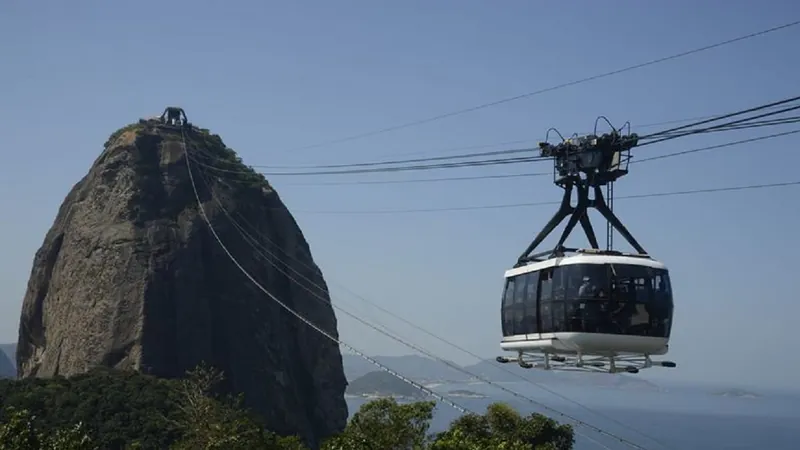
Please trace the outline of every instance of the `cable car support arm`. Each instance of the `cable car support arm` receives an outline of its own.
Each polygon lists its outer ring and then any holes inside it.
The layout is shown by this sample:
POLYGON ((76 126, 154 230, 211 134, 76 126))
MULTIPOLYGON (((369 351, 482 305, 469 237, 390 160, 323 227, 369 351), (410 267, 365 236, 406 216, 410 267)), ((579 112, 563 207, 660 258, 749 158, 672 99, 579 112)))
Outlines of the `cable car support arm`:
POLYGON ((564 243, 579 222, 592 248, 599 251, 599 244, 588 214, 590 208, 597 209, 613 228, 640 254, 648 254, 615 214, 606 202, 602 192, 602 186, 609 184, 627 173, 627 162, 629 158, 629 149, 637 144, 637 136, 620 136, 616 131, 612 134, 599 137, 593 135, 576 141, 568 140, 555 146, 545 143, 540 144, 543 156, 554 156, 554 183, 565 190, 558 210, 519 257, 516 267, 544 256, 551 257, 565 253, 564 243), (553 250, 536 254, 531 254, 563 220, 569 216, 569 220, 553 250), (571 202, 573 189, 577 194, 577 203, 573 207, 571 202), (589 198, 590 187, 594 192, 594 198, 589 198))

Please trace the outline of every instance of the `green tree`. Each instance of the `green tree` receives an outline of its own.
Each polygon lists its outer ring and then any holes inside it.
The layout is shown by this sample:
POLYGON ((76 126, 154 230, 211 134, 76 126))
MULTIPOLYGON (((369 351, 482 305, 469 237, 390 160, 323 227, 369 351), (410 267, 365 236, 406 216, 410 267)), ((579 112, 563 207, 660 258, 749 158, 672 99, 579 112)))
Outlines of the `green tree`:
POLYGON ((574 435, 571 425, 560 425, 554 420, 537 413, 524 417, 506 404, 494 403, 488 407, 485 415, 467 414, 455 420, 447 431, 437 435, 431 446, 431 450, 475 450, 491 448, 501 450, 571 450, 574 444, 574 435))
POLYGON ((242 397, 218 397, 213 394, 215 388, 223 379, 223 373, 203 365, 187 373, 188 377, 180 382, 179 419, 174 423, 183 438, 171 446, 174 450, 302 450, 306 448, 299 439, 292 437, 280 437, 264 429, 242 406, 242 397))
POLYGON ((35 416, 38 429, 43 430, 67 429, 80 421, 99 448, 113 450, 132 448, 137 444, 143 449, 165 449, 180 436, 167 419, 173 420, 177 415, 178 381, 165 380, 131 371, 96 369, 85 374, 68 377, 38 378, 27 378, 19 380, 0 380, 0 422, 9 423, 11 408, 28 411, 35 416))
POLYGON ((426 448, 427 435, 435 406, 435 402, 418 402, 406 404, 399 404, 392 398, 385 398, 372 401, 363 405, 352 417, 343 433, 328 440, 323 446, 323 450, 418 450, 426 448))
POLYGON ((49 434, 45 431, 40 431, 37 426, 36 417, 32 415, 26 410, 18 410, 11 408, 5 421, 0 424, 0 450, 93 450, 97 449, 81 423, 68 428, 56 429, 49 434))
POLYGON ((12 409, 7 414, 8 418, 0 426, 0 450, 38 450, 41 446, 40 437, 34 427, 34 421, 32 416, 25 410, 19 411, 12 409))
POLYGON ((435 402, 419 402, 399 405, 395 400, 389 398, 377 400, 364 404, 352 418, 343 433, 328 440, 322 450, 538 450, 571 450, 574 442, 573 429, 568 425, 560 425, 555 421, 540 414, 534 414, 524 417, 507 405, 499 403, 491 404, 484 415, 467 414, 453 421, 448 430, 434 435, 427 435, 435 406, 435 402))
MULTIPOLYGON (((300 438, 282 437, 266 430, 262 419, 242 406, 242 398, 216 394, 216 387, 223 377, 222 373, 202 365, 182 380, 164 380, 138 373, 103 369, 68 378, 0 380, 0 450, 91 450, 97 448, 113 450, 153 449, 308 450, 300 438)), ((540 414, 522 416, 507 405, 491 404, 484 414, 467 414, 454 421, 445 432, 429 435, 435 402, 397 403, 394 399, 386 398, 365 403, 353 416, 343 432, 323 443, 323 450, 572 450, 574 439, 572 427, 560 424, 540 414)))

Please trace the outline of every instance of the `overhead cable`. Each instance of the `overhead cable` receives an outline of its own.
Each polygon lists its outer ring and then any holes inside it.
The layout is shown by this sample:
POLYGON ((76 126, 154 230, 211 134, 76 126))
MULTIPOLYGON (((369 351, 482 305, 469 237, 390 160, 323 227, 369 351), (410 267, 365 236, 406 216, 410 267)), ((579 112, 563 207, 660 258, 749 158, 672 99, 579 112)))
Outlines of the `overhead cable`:
MULTIPOLYGON (((524 174, 488 175, 480 175, 465 177, 452 177, 433 179, 390 180, 354 181, 347 183, 338 183, 341 184, 392 184, 418 182, 455 181, 501 178, 511 178, 544 176, 553 175, 552 171, 543 171, 524 174)), ((666 158, 716 149, 726 147, 734 146, 752 142, 770 139, 796 133, 798 130, 791 131, 773 134, 708 146, 687 150, 679 151, 667 154, 638 160, 634 158, 630 163, 632 164, 652 160, 666 158)), ((196 163, 201 166, 207 168, 216 172, 234 174, 250 173, 240 170, 222 169, 202 161, 195 159, 196 163)), ((544 162, 550 160, 547 158, 537 158, 526 162, 544 162)), ((213 161, 219 159, 212 155, 205 155, 213 161)), ((373 172, 392 172, 392 171, 372 169, 373 172)), ((321 185, 335 185, 335 183, 325 184, 321 185)), ((433 168, 440 168, 436 164, 433 168)))
POLYGON ((788 98, 746 109, 720 115, 701 120, 696 122, 676 127, 647 135, 641 137, 644 138, 656 137, 660 135, 682 130, 728 118, 777 106, 796 101, 800 99, 800 96, 788 98))
MULTIPOLYGON (((451 156, 445 156, 429 158, 421 158, 413 160, 400 160, 354 164, 350 165, 340 165, 336 167, 353 167, 352 169, 338 170, 324 170, 300 172, 260 172, 265 175, 274 176, 340 175, 345 174, 375 173, 457 168, 496 165, 551 161, 549 157, 536 156, 505 158, 495 158, 483 160, 452 163, 426 164, 412 164, 404 166, 358 168, 362 166, 373 166, 381 164, 399 164, 407 162, 428 162, 459 158, 470 158, 478 156, 495 156, 515 153, 528 152, 532 153, 536 150, 532 149, 511 149, 451 156)), ((789 123, 796 123, 796 120, 777 122, 773 121, 759 122, 755 126, 744 123, 752 120, 775 115, 794 110, 800 109, 800 105, 779 110, 699 129, 685 131, 680 134, 666 136, 659 139, 638 144, 639 147, 691 135, 726 130, 730 127, 738 125, 738 129, 757 127, 783 125, 789 123)))
MULTIPOLYGON (((712 132, 736 125, 741 125, 736 129, 748 128, 745 123, 755 119, 771 116, 800 109, 800 105, 796 105, 776 111, 765 113, 758 115, 707 127, 693 130, 687 130, 681 133, 673 134, 669 134, 656 139, 638 144, 637 146, 640 147, 691 135, 712 132)), ((775 125, 774 121, 770 121, 769 125, 775 125)), ((759 126, 765 126, 762 122, 759 126)), ((779 125, 783 123, 776 123, 779 125)))
MULTIPOLYGON (((483 160, 432 164, 417 164, 404 166, 337 170, 327 170, 303 172, 268 172, 260 171, 260 173, 266 176, 303 176, 338 175, 395 172, 414 171, 461 168, 466 167, 473 167, 527 163, 548 160, 539 156, 529 156, 527 157, 501 158, 492 158, 483 160)), ((228 173, 244 173, 240 170, 226 169, 213 166, 199 161, 199 165, 208 168, 217 172, 228 173)))
MULTIPOLYGON (((545 201, 539 202, 516 203, 457 207, 425 208, 411 209, 359 210, 297 210, 298 213, 312 214, 353 215, 420 213, 451 212, 496 209, 506 209, 560 204, 562 201, 545 201)), ((663 197, 734 191, 795 186, 800 185, 800 181, 791 181, 786 182, 738 186, 702 189, 622 196, 616 196, 615 200, 663 197)))
MULTIPOLYGON (((303 261, 285 251, 251 223, 241 214, 236 214, 258 237, 253 236, 226 210, 219 200, 215 198, 216 202, 242 236, 244 240, 249 242, 258 254, 277 270, 282 271, 272 260, 282 261, 281 257, 272 252, 258 240, 259 236, 290 259, 309 270, 314 269, 303 261)), ((587 411, 662 445, 659 441, 635 428, 593 409, 546 386, 509 369, 504 365, 497 363, 494 367, 536 387, 575 405, 587 411)), ((343 286, 338 285, 351 295, 368 304, 420 331, 477 359, 484 360, 479 355, 431 332, 396 314, 343 286)), ((375 325, 391 333, 388 327, 376 321, 372 324, 366 323, 359 317, 341 308, 334 305, 340 311, 371 328, 375 329, 375 325)), ((403 344, 418 351, 452 368, 453 363, 423 349, 419 349, 411 344, 403 344)), ((320 292, 327 292, 327 290, 318 285, 283 260, 285 266, 312 285, 320 292)), ((515 395, 547 410, 549 407, 521 394, 515 395)), ((473 378, 482 379, 480 377, 458 365, 455 369, 473 378)), ((558 411, 552 411, 573 421, 577 420, 558 411)), ((312 293, 310 289, 303 287, 321 301, 326 301, 317 294, 312 293)), ((487 384, 494 386, 494 382, 486 380, 487 384)), ((286 277, 292 277, 283 272, 286 277)), ((299 286, 300 283, 293 279, 299 286)))
POLYGON ((800 129, 799 129, 778 133, 741 140, 720 144, 714 145, 693 149, 674 152, 666 154, 649 157, 642 159, 635 159, 630 162, 630 164, 639 163, 656 160, 685 155, 699 152, 728 147, 764 140, 800 133, 800 129))
MULTIPOLYGON (((800 116, 791 116, 783 118, 748 122, 744 123, 723 126, 706 131, 709 132, 715 132, 737 130, 760 128, 762 127, 769 126, 785 125, 789 124, 800 123, 800 116)), ((668 133, 663 136, 670 136, 676 134, 683 135, 682 131, 673 133, 668 133)))
MULTIPOLYGON (((337 305, 330 303, 332 307, 349 317, 368 327, 413 350, 423 354, 455 370, 499 389, 513 396, 527 401, 549 412, 572 421, 581 426, 591 429, 596 432, 615 439, 634 448, 643 449, 640 445, 550 407, 545 404, 496 383, 432 353, 421 347, 407 341, 392 333, 384 326, 378 326, 369 322, 337 305)), ((305 290, 317 300, 327 304, 327 300, 318 293, 326 291, 299 271, 293 268, 278 256, 266 248, 260 249, 258 240, 246 231, 232 216, 222 203, 210 190, 210 186, 206 182, 206 186, 210 196, 215 202, 242 237, 253 249, 260 256, 275 269, 301 288, 305 290), (318 291, 312 290, 273 261, 280 261, 283 265, 303 279, 318 291)), ((575 401, 548 389, 548 391, 568 401, 575 403, 591 412, 594 411, 575 401)), ((588 439, 591 439, 577 431, 576 433, 588 439)), ((622 427, 631 428, 625 425, 620 423, 622 427)), ((610 421, 614 418, 604 417, 610 421)), ((639 432, 636 428, 630 431, 639 432)), ((522 378, 527 381, 532 381, 524 377, 522 378)))
MULTIPOLYGON (((513 148, 509 149, 477 152, 455 155, 418 158, 307 166, 305 168, 328 169, 342 169, 340 170, 318 170, 282 172, 261 171, 262 174, 270 176, 306 176, 358 174, 459 168, 498 165, 517 164, 552 160, 548 158, 539 156, 535 148, 513 148), (461 159, 485 158, 489 159, 453 162, 441 162, 461 159), (503 158, 505 156, 525 153, 529 155, 503 158)), ((800 117, 796 116, 757 121, 756 119, 761 119, 800 109, 800 105, 791 106, 780 110, 767 112, 754 116, 746 117, 702 128, 692 128, 698 125, 758 111, 798 100, 800 96, 719 116, 684 126, 658 132, 640 137, 638 147, 697 134, 784 125, 800 122, 800 117)), ((211 169, 221 172, 235 173, 242 170, 235 168, 225 168, 214 165, 211 169)), ((208 155, 215 163, 232 164, 237 163, 208 155)), ((253 168, 275 168, 274 166, 252 165, 253 168)))
MULTIPOLYGON (((396 152, 382 155, 385 157, 391 157, 406 156, 428 154, 443 154, 457 151, 496 147, 529 143, 538 141, 534 139, 527 138, 488 144, 482 144, 463 146, 451 147, 443 149, 433 150, 419 150, 396 152)), ((637 129, 687 122, 702 120, 709 118, 716 117, 716 115, 706 115, 680 119, 675 119, 663 121, 640 124, 635 125, 637 129)), ((280 166, 280 168, 314 168, 314 166, 301 166, 296 165, 292 166, 280 166)), ((589 134, 589 132, 579 133, 580 134, 589 134)), ((270 166, 274 168, 279 168, 279 166, 270 166)))
MULTIPOLYGON (((499 155, 530 152, 538 149, 530 146, 529 147, 462 154, 450 156, 442 156, 408 159, 372 161, 334 164, 308 165, 256 165, 251 167, 273 169, 320 169, 350 167, 362 167, 432 161, 499 155)), ((537 142, 530 139, 521 139, 517 140, 507 141, 490 144, 482 144, 465 146, 453 147, 436 151, 425 151, 405 152, 394 156, 429 153, 445 153, 462 150, 468 150, 526 143, 537 142)), ((696 121, 716 116, 702 116, 692 118, 671 120, 637 125, 637 128, 641 128, 678 123, 689 121, 696 121)))
POLYGON ((372 167, 376 166, 405 164, 463 159, 490 156, 495 156, 535 152, 538 148, 528 147, 517 148, 470 153, 455 155, 428 157, 423 158, 401 159, 365 162, 302 166, 252 166, 274 169, 282 168, 301 169, 321 169, 344 168, 372 167))
POLYGON ((404 179, 388 180, 383 179, 379 180, 358 180, 340 181, 297 183, 287 183, 288 186, 332 186, 355 185, 369 185, 392 184, 423 183, 428 183, 477 180, 490 179, 499 179, 528 178, 543 175, 539 173, 518 173, 516 174, 506 174, 484 175, 449 177, 404 179))
POLYGON ((432 122, 523 99, 564 88, 600 79, 687 56, 760 36, 799 25, 800 19, 789 23, 701 47, 618 69, 568 82, 526 93, 489 102, 451 112, 371 131, 300 147, 289 149, 289 151, 303 150, 351 141, 432 122))
POLYGON ((462 413, 471 412, 468 409, 450 400, 430 389, 409 379, 380 363, 354 347, 335 337, 312 322, 279 299, 256 280, 231 253, 227 246, 223 243, 209 219, 199 195, 192 170, 184 133, 181 130, 184 154, 190 179, 195 197, 202 217, 212 235, 234 265, 261 291, 286 311, 331 341, 349 350, 377 367, 436 399, 452 407, 462 413))

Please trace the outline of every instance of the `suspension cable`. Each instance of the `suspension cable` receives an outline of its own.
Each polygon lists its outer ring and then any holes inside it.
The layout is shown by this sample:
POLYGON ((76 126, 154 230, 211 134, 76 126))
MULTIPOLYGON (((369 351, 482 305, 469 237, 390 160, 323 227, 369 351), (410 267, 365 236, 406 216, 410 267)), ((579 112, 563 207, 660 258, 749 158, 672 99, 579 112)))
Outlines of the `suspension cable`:
POLYGON ((531 97, 553 91, 631 71, 713 49, 777 31, 795 26, 800 24, 800 19, 789 23, 708 45, 640 63, 603 73, 590 76, 530 92, 489 102, 455 111, 376 130, 321 142, 315 144, 292 148, 287 151, 298 151, 351 141, 432 122, 499 105, 531 97))
MULTIPOLYGON (((606 436, 611 437, 634 448, 645 449, 640 445, 554 409, 550 407, 472 373, 465 369, 448 361, 442 359, 424 349, 408 342, 386 331, 335 305, 331 302, 332 306, 352 318, 380 333, 394 340, 441 362, 460 372, 467 374, 516 397, 524 399, 544 409, 569 419, 576 423, 606 436)), ((314 325, 300 314, 281 302, 258 283, 254 279, 229 252, 212 227, 215 238, 236 265, 261 290, 266 293, 288 311, 319 332, 324 333, 329 339, 333 339, 337 342, 341 342, 314 325)), ((255 247, 251 241, 245 238, 246 242, 271 265, 291 281, 308 292, 318 300, 329 303, 317 293, 313 291, 286 272, 273 262, 255 247)), ((415 383, 412 385, 457 409, 463 413, 468 412, 465 408, 450 401, 419 384, 415 383)), ((210 194, 215 200, 220 208, 241 234, 242 230, 221 203, 211 192, 210 194)), ((186 143, 185 137, 182 136, 187 165, 191 174, 193 173, 186 143)), ((406 382, 413 382, 407 378, 400 375, 395 372, 388 372, 406 382)), ((200 199, 193 175, 190 176, 199 203, 200 199)), ((204 208, 200 205, 201 212, 207 224, 211 227, 210 220, 206 217, 204 208)), ((576 430, 577 434, 607 448, 602 444, 576 430)), ((269 252, 273 259, 280 260, 277 256, 269 252)), ((308 278, 298 272, 298 274, 313 284, 308 278)), ((349 349, 353 348, 346 344, 341 344, 349 349)), ((380 365, 385 371, 388 367, 380 365)), ((284 262, 285 266, 290 266, 284 262)), ((317 284, 317 289, 321 289, 317 284)))
POLYGON ((285 310, 316 331, 335 343, 346 348, 357 355, 383 370, 423 392, 463 413, 467 413, 471 411, 424 386, 407 378, 387 367, 348 344, 335 337, 312 322, 280 300, 257 281, 241 264, 231 253, 222 241, 211 223, 207 215, 196 186, 186 144, 185 133, 181 129, 181 135, 185 159, 194 194, 202 217, 217 242, 229 258, 246 277, 260 290, 285 310))
MULTIPOLYGON (((402 339, 392 334, 388 327, 376 321, 372 324, 352 313, 331 303, 333 307, 362 324, 380 333, 453 369, 533 404, 572 421, 579 425, 587 426, 600 433, 607 434, 594 427, 550 407, 529 397, 504 387, 471 372, 466 369, 402 339), (383 332, 377 328, 383 328, 383 332)), ((253 249, 259 255, 273 267, 295 283, 303 288, 318 300, 327 303, 325 299, 298 281, 271 260, 276 260, 321 292, 326 292, 323 288, 289 264, 279 256, 270 250, 240 224, 237 221, 214 194, 210 193, 215 202, 242 237, 253 249)), ((666 448, 663 443, 639 430, 585 405, 522 375, 515 372, 498 363, 495 367, 519 379, 590 412, 655 442, 666 448)), ((363 297, 342 286, 354 296, 424 333, 436 339, 478 359, 483 359, 478 355, 431 332, 363 297)), ((238 217, 258 235, 286 256, 307 269, 312 269, 308 264, 289 254, 278 246, 267 236, 260 232, 242 215, 237 213, 238 217)), ((205 188, 211 192, 210 184, 204 179, 205 188)), ((610 436, 625 443, 624 439, 614 435, 610 436)))

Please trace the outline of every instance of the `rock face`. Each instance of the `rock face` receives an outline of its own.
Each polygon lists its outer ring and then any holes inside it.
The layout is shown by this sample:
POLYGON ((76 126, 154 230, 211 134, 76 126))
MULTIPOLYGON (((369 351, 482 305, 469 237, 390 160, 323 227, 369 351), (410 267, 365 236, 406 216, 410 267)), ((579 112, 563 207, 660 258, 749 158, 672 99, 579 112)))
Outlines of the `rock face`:
MULTIPOLYGON (((71 376, 99 366, 136 370, 162 377, 179 377, 202 361, 223 370, 229 390, 244 393, 245 404, 263 415, 270 429, 283 434, 301 434, 314 448, 321 439, 344 428, 348 414, 344 396, 346 385, 339 346, 287 312, 255 286, 228 257, 201 216, 189 176, 180 131, 159 126, 155 121, 141 121, 115 132, 86 176, 74 186, 63 203, 35 258, 22 309, 16 358, 19 377, 71 376)), ((197 188, 208 219, 232 255, 263 286, 284 303, 336 338, 337 323, 322 275, 295 220, 265 179, 244 165, 218 136, 194 127, 184 135, 197 188)))

